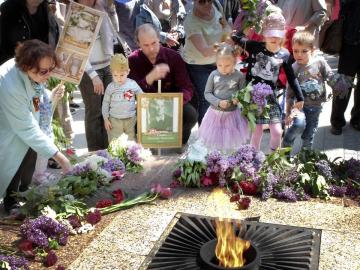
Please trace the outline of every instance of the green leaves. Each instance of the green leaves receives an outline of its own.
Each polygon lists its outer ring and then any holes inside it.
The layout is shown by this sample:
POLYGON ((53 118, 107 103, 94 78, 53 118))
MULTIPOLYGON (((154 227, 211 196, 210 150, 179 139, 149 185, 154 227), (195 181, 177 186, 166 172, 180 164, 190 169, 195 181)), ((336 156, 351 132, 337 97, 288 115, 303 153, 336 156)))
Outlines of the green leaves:
POLYGON ((205 172, 206 166, 204 163, 197 161, 188 160, 184 160, 180 165, 182 172, 181 176, 178 179, 181 184, 186 187, 200 187, 201 185, 201 181, 200 181, 205 172))

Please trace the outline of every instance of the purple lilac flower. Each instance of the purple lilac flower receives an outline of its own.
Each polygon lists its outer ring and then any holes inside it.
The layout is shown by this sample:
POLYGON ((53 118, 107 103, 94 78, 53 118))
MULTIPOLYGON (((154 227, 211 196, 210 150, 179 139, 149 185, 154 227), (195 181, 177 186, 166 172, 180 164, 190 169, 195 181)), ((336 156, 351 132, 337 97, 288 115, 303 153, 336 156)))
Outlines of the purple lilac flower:
POLYGON ((296 167, 294 167, 286 171, 285 176, 285 180, 291 183, 293 183, 297 182, 299 175, 298 171, 297 171, 296 167))
POLYGON ((101 166, 104 169, 109 172, 118 171, 125 172, 125 166, 123 162, 119 159, 117 158, 113 158, 115 159, 110 159, 101 166))
POLYGON ((295 191, 289 187, 285 187, 280 191, 274 191, 274 195, 276 198, 291 202, 296 202, 297 200, 297 196, 295 191))
POLYGON ((106 149, 102 150, 98 150, 96 153, 97 156, 99 156, 103 157, 107 159, 111 159, 111 155, 109 153, 106 149))
POLYGON ((252 101, 260 107, 260 109, 265 106, 267 105, 266 97, 269 95, 271 95, 273 92, 272 87, 265 83, 258 83, 254 85, 253 84, 252 97, 252 101))
POLYGON ((272 196, 275 185, 278 183, 279 179, 276 175, 275 176, 271 170, 268 173, 267 178, 266 180, 264 189, 262 193, 262 199, 265 200, 269 199, 272 196))
POLYGON ((86 174, 91 171, 91 169, 88 163, 87 162, 84 166, 78 165, 74 166, 73 170, 69 173, 68 174, 68 175, 72 175, 79 176, 86 174))
POLYGON ((143 161, 143 158, 141 158, 140 153, 142 149, 140 145, 136 144, 134 144, 127 149, 127 153, 126 154, 129 161, 135 164, 138 164, 143 161))
POLYGON ((7 262, 9 265, 11 270, 12 269, 26 269, 26 270, 30 269, 28 261, 23 257, 11 256, 0 255, 0 262, 7 262))
POLYGON ((206 158, 207 162, 207 166, 206 173, 208 175, 210 175, 210 173, 219 173, 220 171, 219 161, 222 159, 222 156, 220 152, 218 151, 214 151, 209 154, 208 154, 206 158))
POLYGON ((358 181, 356 182, 360 183, 360 160, 352 158, 346 161, 346 163, 347 173, 349 177, 353 180, 358 181))
POLYGON ((347 188, 348 187, 344 186, 331 185, 329 188, 329 195, 332 196, 339 197, 343 197, 347 192, 347 188))
POLYGON ((330 169, 329 163, 325 160, 321 160, 317 162, 316 161, 315 165, 317 169, 318 169, 321 174, 322 175, 327 179, 328 179, 332 178, 331 167, 330 169))
POLYGON ((60 245, 66 245, 68 236, 68 231, 67 227, 48 217, 44 216, 41 216, 33 220, 29 219, 25 220, 24 224, 20 226, 20 231, 22 238, 30 241, 34 244, 40 247, 46 248, 49 244, 48 238, 52 239, 57 240, 60 245))
POLYGON ((240 161, 252 162, 254 158, 254 154, 258 153, 257 152, 255 148, 256 147, 254 147, 250 145, 243 145, 235 152, 234 156, 240 161))
POLYGON ((360 189, 355 187, 356 186, 350 185, 348 185, 347 188, 346 195, 350 197, 356 197, 360 196, 360 189))

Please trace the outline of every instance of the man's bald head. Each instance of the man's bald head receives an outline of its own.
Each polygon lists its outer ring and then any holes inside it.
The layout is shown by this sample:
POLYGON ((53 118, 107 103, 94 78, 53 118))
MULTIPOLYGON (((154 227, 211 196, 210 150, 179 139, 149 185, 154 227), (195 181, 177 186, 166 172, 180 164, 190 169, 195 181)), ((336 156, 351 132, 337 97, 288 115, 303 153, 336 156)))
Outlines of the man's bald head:
POLYGON ((136 29, 135 36, 138 44, 140 48, 145 55, 150 61, 152 63, 156 62, 156 58, 160 50, 160 41, 159 34, 151 24, 143 24, 136 29))
POLYGON ((143 24, 136 28, 135 33, 135 38, 138 44, 139 42, 139 41, 144 35, 146 36, 150 36, 157 37, 160 41, 160 36, 158 31, 156 30, 152 24, 143 24))

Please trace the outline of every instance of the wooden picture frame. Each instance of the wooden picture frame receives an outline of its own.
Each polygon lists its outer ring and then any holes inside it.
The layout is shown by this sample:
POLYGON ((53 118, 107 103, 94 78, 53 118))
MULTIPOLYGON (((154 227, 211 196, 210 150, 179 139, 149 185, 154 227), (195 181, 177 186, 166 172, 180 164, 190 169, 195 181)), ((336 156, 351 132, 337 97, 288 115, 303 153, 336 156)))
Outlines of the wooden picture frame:
POLYGON ((144 147, 157 148, 177 148, 182 146, 183 102, 183 93, 144 93, 137 96, 137 133, 138 143, 142 144, 144 147))

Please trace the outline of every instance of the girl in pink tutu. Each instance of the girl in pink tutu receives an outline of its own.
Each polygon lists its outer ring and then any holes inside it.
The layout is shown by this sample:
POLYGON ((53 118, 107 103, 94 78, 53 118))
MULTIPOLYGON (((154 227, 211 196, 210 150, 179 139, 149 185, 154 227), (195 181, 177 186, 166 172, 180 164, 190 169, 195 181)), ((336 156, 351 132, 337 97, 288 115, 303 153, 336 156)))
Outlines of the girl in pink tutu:
POLYGON ((221 45, 217 47, 217 57, 216 61, 217 69, 210 74, 207 82, 204 94, 205 98, 211 105, 208 109, 199 128, 199 137, 206 147, 210 150, 218 150, 225 153, 230 153, 246 142, 249 136, 247 121, 242 117, 240 112, 236 105, 232 103, 232 95, 238 90, 243 88, 245 84, 245 76, 240 72, 235 70, 236 58, 239 54, 237 50, 228 45, 221 45))

